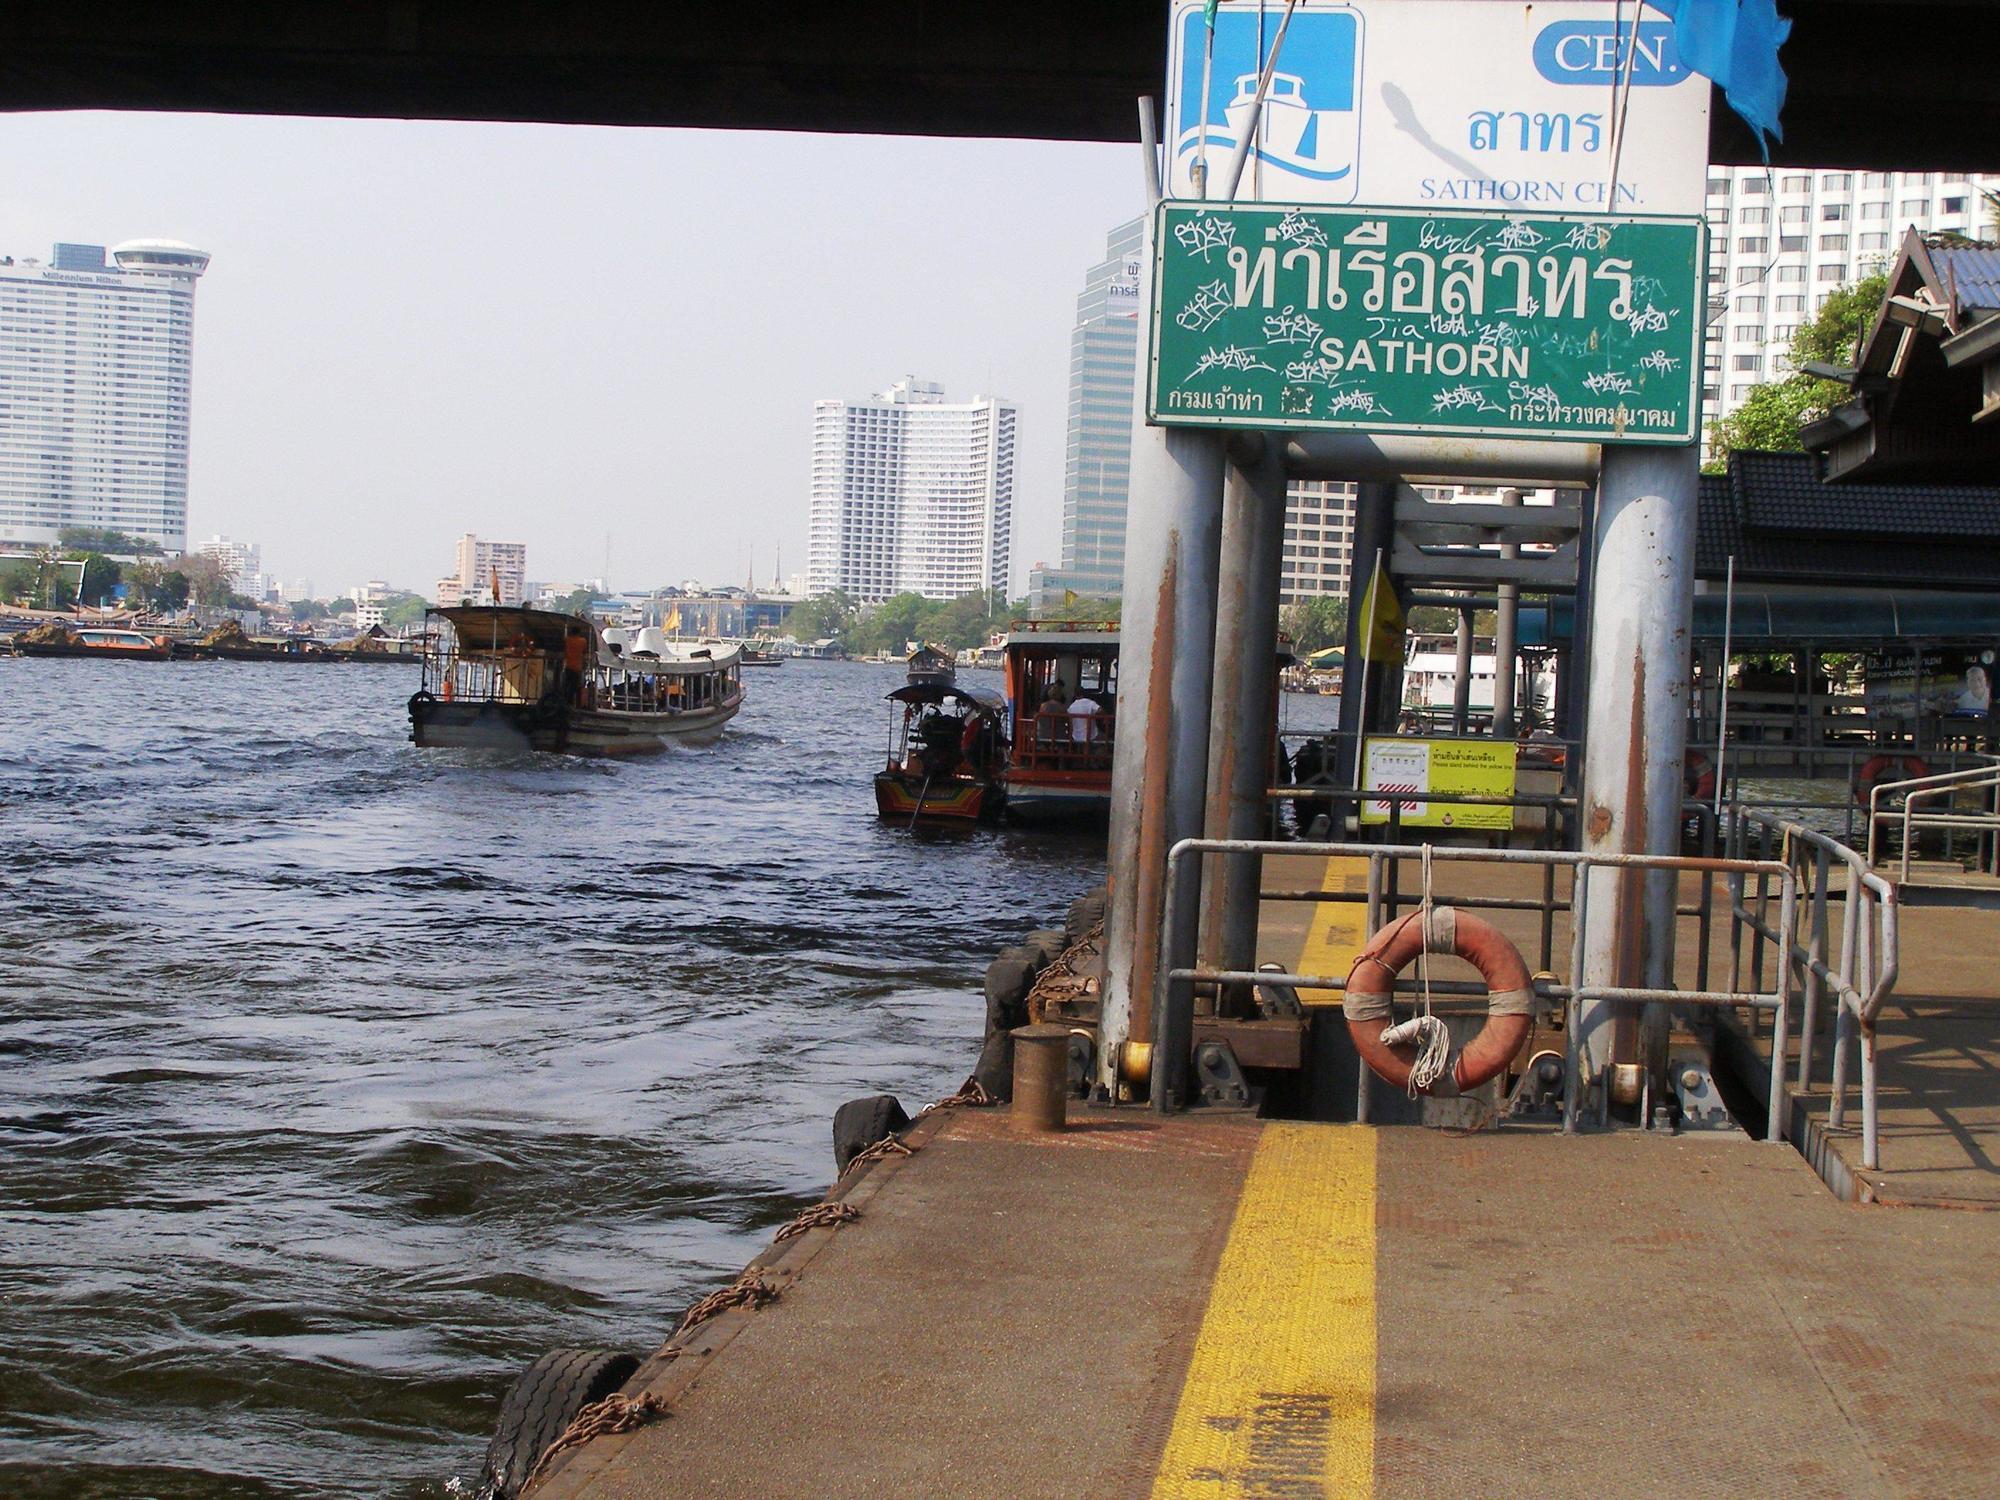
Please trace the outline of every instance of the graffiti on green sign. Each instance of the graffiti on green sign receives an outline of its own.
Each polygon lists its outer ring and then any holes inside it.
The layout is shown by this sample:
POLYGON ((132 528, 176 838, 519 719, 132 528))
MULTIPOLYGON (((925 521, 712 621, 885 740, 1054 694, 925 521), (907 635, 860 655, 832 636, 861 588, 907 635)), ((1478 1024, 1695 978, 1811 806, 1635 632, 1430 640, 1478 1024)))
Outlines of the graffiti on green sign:
POLYGON ((1151 407, 1154 421, 1202 424, 1335 426, 1684 442, 1692 439, 1700 330, 1694 311, 1701 269, 1700 225, 1688 220, 1592 219, 1248 205, 1166 204, 1159 223, 1151 407))

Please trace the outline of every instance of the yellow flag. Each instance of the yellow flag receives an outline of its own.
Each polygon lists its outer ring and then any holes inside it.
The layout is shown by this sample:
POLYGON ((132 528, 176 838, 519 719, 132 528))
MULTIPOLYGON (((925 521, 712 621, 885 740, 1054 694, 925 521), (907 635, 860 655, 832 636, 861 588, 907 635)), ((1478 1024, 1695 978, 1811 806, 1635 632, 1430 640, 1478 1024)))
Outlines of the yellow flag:
POLYGON ((1403 608, 1384 568, 1382 555, 1378 550, 1373 570, 1361 608, 1361 639, 1364 661, 1394 660, 1400 655, 1405 624, 1403 608))
POLYGON ((1079 595, 1072 589, 1065 588, 1064 603, 1065 607, 1073 607, 1078 601, 1079 595))

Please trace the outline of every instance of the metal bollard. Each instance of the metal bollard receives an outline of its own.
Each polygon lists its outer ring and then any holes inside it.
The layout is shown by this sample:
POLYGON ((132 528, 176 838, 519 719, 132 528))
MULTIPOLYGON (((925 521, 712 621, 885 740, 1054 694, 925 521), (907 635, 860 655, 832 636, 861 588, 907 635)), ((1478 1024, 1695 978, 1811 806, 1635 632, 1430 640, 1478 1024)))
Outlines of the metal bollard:
POLYGON ((1068 1027, 1047 1023, 1024 1026, 1013 1030, 1013 1094, 1009 1118, 1016 1133, 1037 1134, 1065 1129, 1068 1088, 1068 1027))

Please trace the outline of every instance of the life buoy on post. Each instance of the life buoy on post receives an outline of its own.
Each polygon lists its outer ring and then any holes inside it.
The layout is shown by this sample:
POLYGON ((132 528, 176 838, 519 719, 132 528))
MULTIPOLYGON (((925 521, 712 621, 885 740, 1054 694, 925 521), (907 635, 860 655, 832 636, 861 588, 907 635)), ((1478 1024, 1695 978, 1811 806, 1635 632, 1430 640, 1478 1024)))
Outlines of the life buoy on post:
POLYGON ((1875 786, 1883 782, 1912 780, 1932 775, 1929 767, 1915 755, 1878 754, 1872 757, 1861 766, 1856 774, 1854 797, 1858 803, 1866 805, 1875 786))
POLYGON ((1434 907, 1425 922, 1421 909, 1376 933, 1357 958, 1348 975, 1342 1008, 1355 1046, 1372 1071, 1392 1085, 1408 1087, 1416 1050, 1408 1045, 1390 1046, 1382 1036, 1391 1023, 1393 986, 1402 969, 1421 952, 1456 954, 1477 968, 1488 989, 1488 1021, 1482 1030, 1450 1063, 1430 1094, 1447 1095, 1471 1090, 1502 1074, 1529 1034, 1535 1001, 1532 979, 1517 948, 1491 924, 1470 913, 1447 907, 1434 907))
POLYGON ((1712 801, 1716 790, 1716 774, 1710 757, 1698 748, 1689 747, 1684 754, 1684 789, 1687 799, 1703 802, 1712 801))

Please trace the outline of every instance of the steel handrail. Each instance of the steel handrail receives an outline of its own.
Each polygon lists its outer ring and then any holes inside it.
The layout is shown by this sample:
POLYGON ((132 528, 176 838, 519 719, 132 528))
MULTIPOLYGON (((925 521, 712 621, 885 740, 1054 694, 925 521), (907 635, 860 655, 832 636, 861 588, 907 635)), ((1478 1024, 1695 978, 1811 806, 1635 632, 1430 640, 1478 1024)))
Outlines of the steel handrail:
POLYGON ((1882 799, 1903 793, 1907 812, 1910 791, 1933 788, 1956 789, 2000 784, 2000 764, 1989 763, 1947 772, 1877 784, 1870 788, 1868 807, 1868 839, 1867 862, 1871 868, 1876 864, 1876 832, 1882 799))
MULTIPOLYGON (((1582 1002, 1661 1003, 1770 1009, 1776 1039, 1765 1138, 1783 1139, 1784 1070, 1791 970, 1783 965, 1772 992, 1742 992, 1733 985, 1726 991, 1582 985, 1591 869, 1618 868, 1727 874, 1738 883, 1749 873, 1780 881, 1784 925, 1789 926, 1797 888, 1795 871, 1784 861, 1671 855, 1595 854, 1580 851, 1189 838, 1174 844, 1167 858, 1166 919, 1153 1009, 1154 1106, 1163 1111, 1174 1107, 1192 1043, 1193 991, 1196 983, 1265 983, 1305 989, 1344 990, 1346 978, 1207 968, 1177 960, 1192 952, 1196 933, 1183 931, 1184 870, 1199 868, 1200 857, 1225 854, 1308 855, 1365 859, 1368 867, 1368 933, 1380 929, 1383 868, 1394 861, 1430 857, 1435 863, 1478 862, 1572 868, 1571 906, 1573 911, 1570 984, 1547 987, 1546 993, 1567 1003, 1564 1132, 1575 1133, 1583 1081, 1579 1039, 1582 1002)), ((1367 1066, 1363 1062, 1357 1119, 1367 1119, 1367 1066)))
MULTIPOLYGON (((1733 816, 1729 847, 1742 848, 1750 824, 1757 824, 1766 844, 1776 835, 1787 863, 1803 872, 1812 866, 1807 940, 1803 945, 1787 920, 1775 930, 1766 923, 1767 901, 1760 892, 1758 911, 1749 910, 1739 881, 1732 883, 1732 915, 1737 931, 1746 926, 1778 949, 1786 970, 1798 969, 1802 984, 1798 1089, 1810 1087, 1818 1002, 1823 986, 1832 989, 1836 1007, 1836 1036, 1829 1081, 1829 1125, 1837 1129, 1845 1123, 1848 1072, 1856 1038, 1860 1041, 1863 1168, 1880 1169, 1876 1024, 1900 973, 1898 886, 1875 870, 1861 854, 1830 836, 1797 824, 1750 811, 1733 816), (1838 966, 1828 958, 1827 910, 1836 863, 1846 873, 1838 966)), ((1752 985, 1761 982, 1761 955, 1753 958, 1752 985)), ((1774 1062, 1783 1043, 1774 1037, 1774 1062)))

